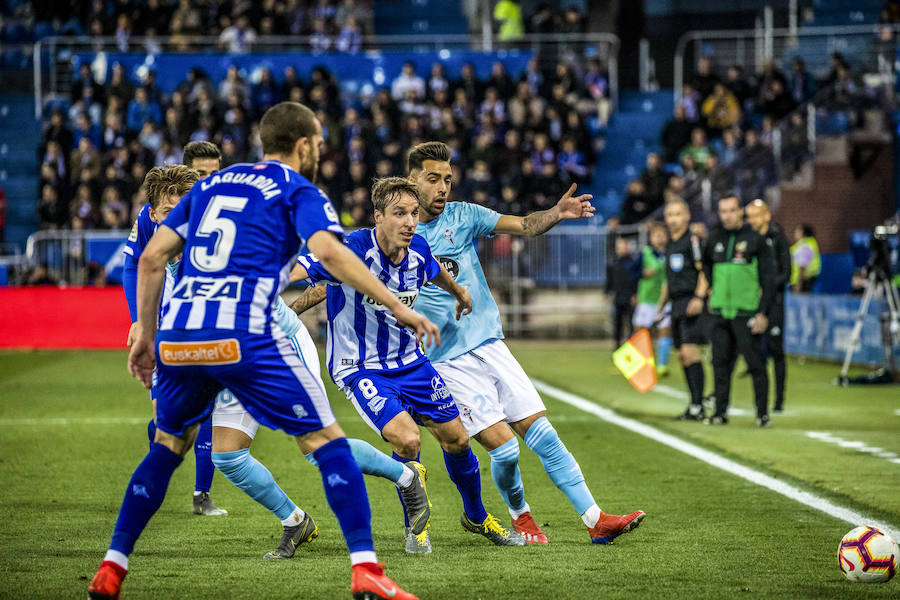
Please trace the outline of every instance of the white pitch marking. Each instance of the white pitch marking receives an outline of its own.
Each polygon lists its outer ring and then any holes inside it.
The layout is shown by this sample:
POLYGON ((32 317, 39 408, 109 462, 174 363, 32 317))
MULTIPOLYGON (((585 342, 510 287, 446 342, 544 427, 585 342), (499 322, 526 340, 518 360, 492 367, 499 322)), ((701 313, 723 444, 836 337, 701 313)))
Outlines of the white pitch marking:
POLYGON ((861 514, 767 475, 636 420, 622 416, 583 397, 570 393, 538 380, 532 380, 538 391, 552 396, 565 403, 596 416, 602 420, 661 443, 722 470, 730 473, 841 520, 854 525, 869 524, 883 529, 896 539, 900 536, 900 529, 888 524, 871 519, 861 514))
POLYGON ((101 417, 73 417, 69 418, 53 417, 47 418, 0 418, 0 426, 45 426, 50 425, 54 426, 79 425, 132 425, 136 424, 147 423, 150 418, 101 417))
POLYGON ((884 450, 883 448, 869 446, 863 442, 857 441, 849 441, 826 432, 814 432, 810 431, 805 433, 806 437, 818 440, 824 442, 834 444, 842 448, 854 449, 860 452, 871 454, 877 457, 887 459, 889 463, 900 464, 900 455, 894 452, 884 450))
MULTIPOLYGON (((688 400, 690 397, 688 393, 664 384, 658 384, 652 388, 652 390, 677 399, 684 400, 688 400)), ((734 416, 746 416, 752 414, 749 410, 733 407, 729 407, 728 414, 734 416)))

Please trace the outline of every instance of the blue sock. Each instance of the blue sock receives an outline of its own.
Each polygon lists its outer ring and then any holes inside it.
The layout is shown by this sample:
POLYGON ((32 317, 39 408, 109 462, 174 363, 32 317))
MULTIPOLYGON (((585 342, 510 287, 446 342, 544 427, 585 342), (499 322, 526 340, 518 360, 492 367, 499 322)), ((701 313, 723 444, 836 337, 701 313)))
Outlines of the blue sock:
MULTIPOLYGON (((388 456, 363 440, 351 438, 347 438, 354 459, 364 474, 385 478, 394 483, 398 482, 403 473, 403 464, 397 460, 388 456)), ((310 462, 317 466, 315 458, 311 455, 304 455, 310 462)))
POLYGON ((115 550, 127 556, 132 552, 135 543, 151 518, 162 504, 173 472, 182 463, 182 458, 160 443, 153 443, 144 459, 136 468, 129 482, 119 513, 110 545, 110 550, 115 550))
POLYGON ((493 480, 503 499, 510 509, 519 510, 525 506, 524 489, 518 464, 520 455, 518 441, 513 437, 509 441, 489 452, 491 459, 491 472, 493 480))
POLYGON ((156 431, 157 430, 155 422, 152 418, 148 423, 147 430, 149 444, 151 445, 154 443, 156 431))
POLYGON ((250 455, 249 448, 237 451, 211 454, 212 462, 229 481, 271 512, 282 522, 286 519, 298 508, 295 504, 278 485, 269 471, 264 465, 250 455))
MULTIPOLYGON (((420 452, 416 457, 411 459, 400 456, 396 452, 392 452, 392 459, 402 464, 413 460, 419 462, 420 460, 420 452)), ((400 501, 401 507, 403 510, 404 526, 409 528, 409 523, 405 505, 401 494, 399 488, 397 490, 398 497, 400 501)))
POLYGON ((194 446, 194 450, 196 466, 195 475, 195 492, 209 492, 213 478, 215 467, 211 458, 212 444, 212 424, 211 417, 200 424, 194 446))
POLYGON ((319 467, 327 500, 340 525, 346 542, 351 554, 351 563, 364 562, 376 562, 371 527, 371 511, 362 472, 354 460, 346 438, 337 438, 318 448, 313 454, 319 467))
POLYGON ((524 437, 525 444, 538 455, 547 473, 557 488, 563 492, 580 515, 584 514, 595 502, 586 484, 578 463, 560 439, 557 433, 546 417, 542 417, 531 425, 524 437))
POLYGON ((657 358, 656 363, 657 367, 667 366, 669 356, 673 343, 672 337, 666 337, 659 337, 657 343, 657 358))
POLYGON ((465 514, 475 523, 482 523, 487 518, 487 513, 483 505, 481 497, 481 481, 478 460, 470 448, 462 452, 453 454, 443 451, 445 465, 449 476, 458 489, 462 499, 465 514))

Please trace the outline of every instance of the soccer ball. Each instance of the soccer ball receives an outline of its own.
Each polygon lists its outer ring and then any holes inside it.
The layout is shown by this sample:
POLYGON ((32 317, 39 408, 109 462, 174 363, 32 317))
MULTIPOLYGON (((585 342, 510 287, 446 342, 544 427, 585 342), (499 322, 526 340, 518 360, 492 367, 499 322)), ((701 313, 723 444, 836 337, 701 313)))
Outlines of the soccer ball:
POLYGON ((864 525, 855 528, 846 534, 841 541, 838 550, 838 559, 841 570, 847 579, 857 582, 872 583, 881 583, 889 581, 896 573, 900 556, 897 543, 889 536, 879 529, 871 526, 864 525))

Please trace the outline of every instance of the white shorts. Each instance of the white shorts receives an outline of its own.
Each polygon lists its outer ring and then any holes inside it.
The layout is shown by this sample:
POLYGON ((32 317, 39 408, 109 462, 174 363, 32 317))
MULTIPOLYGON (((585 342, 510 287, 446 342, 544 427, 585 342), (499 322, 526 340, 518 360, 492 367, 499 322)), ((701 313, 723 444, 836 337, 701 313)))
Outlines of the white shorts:
MULTIPOLYGON (((244 408, 239 401, 230 391, 226 389, 219 393, 216 398, 212 418, 212 427, 225 427, 241 431, 253 439, 258 431, 259 425, 244 408)), ((290 340, 292 345, 309 370, 313 375, 324 395, 324 385, 321 378, 319 361, 316 347, 307 329, 303 325, 290 340)))
POLYGON ((544 403, 528 377, 502 340, 496 340, 484 344, 473 350, 455 358, 433 365, 444 380, 459 410, 462 423, 468 434, 474 436, 494 424, 503 421, 510 423, 518 421, 545 410, 544 403))
POLYGON ((671 324, 670 314, 671 310, 670 304, 666 304, 666 312, 662 319, 657 324, 655 322, 657 311, 657 304, 641 303, 636 306, 633 315, 633 325, 637 328, 643 328, 652 329, 653 327, 662 328, 668 328, 671 324))

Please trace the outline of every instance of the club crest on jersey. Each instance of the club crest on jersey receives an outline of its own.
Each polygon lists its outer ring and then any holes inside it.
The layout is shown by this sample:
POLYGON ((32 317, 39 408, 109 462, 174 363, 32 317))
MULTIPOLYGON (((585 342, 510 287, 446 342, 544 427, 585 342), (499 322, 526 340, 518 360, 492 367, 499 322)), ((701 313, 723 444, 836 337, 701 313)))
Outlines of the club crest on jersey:
POLYGON ((448 228, 444 231, 443 235, 444 239, 448 240, 449 241, 451 245, 455 245, 453 238, 453 237, 455 233, 452 229, 448 228))
POLYGON ((223 340, 188 342, 175 342, 163 341, 159 343, 159 354, 161 363, 172 366, 211 365, 225 365, 238 363, 241 359, 241 349, 237 339, 232 338, 223 340))
POLYGON ((448 398, 450 395, 443 380, 438 376, 436 376, 431 378, 431 384, 434 391, 431 395, 431 400, 435 402, 448 398))
POLYGON ((672 254, 669 260, 670 266, 675 273, 679 272, 683 269, 684 265, 684 256, 681 254, 672 254))
POLYGON ((136 242, 138 238, 138 224, 136 220, 132 228, 128 238, 129 243, 130 242, 136 242))

